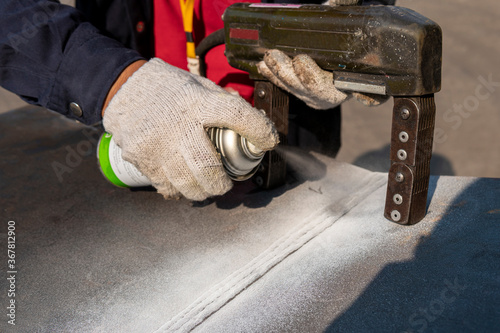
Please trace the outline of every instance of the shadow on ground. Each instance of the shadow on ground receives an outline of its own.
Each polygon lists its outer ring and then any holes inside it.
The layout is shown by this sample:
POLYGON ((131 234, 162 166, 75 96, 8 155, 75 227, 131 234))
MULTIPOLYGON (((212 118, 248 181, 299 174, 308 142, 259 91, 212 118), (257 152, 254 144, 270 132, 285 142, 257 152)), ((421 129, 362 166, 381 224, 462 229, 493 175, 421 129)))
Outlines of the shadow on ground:
MULTIPOLYGON (((367 152, 358 157, 353 163, 355 165, 371 171, 380 172, 388 172, 390 165, 390 145, 387 145, 380 149, 367 152)), ((433 153, 430 169, 432 175, 455 175, 455 173, 451 162, 445 157, 439 154, 433 153)))
POLYGON ((387 331, 412 332, 497 332, 500 325, 500 239, 498 231, 500 226, 500 183, 489 179, 478 179, 457 197, 443 214, 434 230, 427 237, 422 237, 412 260, 389 264, 380 272, 355 302, 328 327, 327 332, 376 332, 387 331))

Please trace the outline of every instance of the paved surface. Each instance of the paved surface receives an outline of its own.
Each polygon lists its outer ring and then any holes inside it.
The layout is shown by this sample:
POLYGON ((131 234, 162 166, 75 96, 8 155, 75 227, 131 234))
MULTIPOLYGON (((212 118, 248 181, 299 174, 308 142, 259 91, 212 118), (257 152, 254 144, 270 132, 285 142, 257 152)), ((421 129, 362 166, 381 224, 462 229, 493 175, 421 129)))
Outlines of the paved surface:
POLYGON ((428 199, 428 216, 416 226, 406 227, 389 222, 382 217, 387 174, 372 172, 317 155, 289 152, 291 170, 287 185, 273 191, 260 192, 249 183, 240 183, 226 196, 194 205, 185 200, 164 201, 161 196, 149 191, 131 191, 114 187, 104 180, 96 167, 95 142, 98 132, 42 109, 27 108, 0 115, 0 185, 0 261, 4 270, 0 283, 0 304, 5 314, 0 322, 0 332, 147 332, 194 331, 209 332, 359 332, 389 331, 436 332, 497 332, 500 326, 500 239, 497 234, 500 218, 500 180, 451 177, 432 177, 428 199), (5 275, 7 259, 7 223, 15 220, 16 244, 16 330, 6 323, 7 289, 12 288, 5 275))
MULTIPOLYGON (((439 142, 435 143, 431 170, 433 174, 485 177, 500 177, 500 109, 500 67, 498 59, 500 52, 500 25, 497 20, 500 15, 500 7, 496 0, 469 1, 461 0, 399 0, 398 4, 415 10, 439 23, 442 27, 444 40, 443 63, 443 78, 442 91, 436 95, 437 108, 436 127, 440 128, 439 142), (475 105, 476 88, 482 84, 478 77, 490 78, 498 84, 493 87, 490 95, 481 100, 475 105), (465 110, 462 114, 454 111, 455 104, 465 110)), ((344 145, 336 159, 373 170, 386 172, 389 168, 389 153, 392 100, 378 108, 367 108, 351 101, 344 104, 342 137, 344 145)), ((0 113, 24 104, 17 98, 0 89, 0 113)), ((480 93, 486 94, 487 90, 480 93)))

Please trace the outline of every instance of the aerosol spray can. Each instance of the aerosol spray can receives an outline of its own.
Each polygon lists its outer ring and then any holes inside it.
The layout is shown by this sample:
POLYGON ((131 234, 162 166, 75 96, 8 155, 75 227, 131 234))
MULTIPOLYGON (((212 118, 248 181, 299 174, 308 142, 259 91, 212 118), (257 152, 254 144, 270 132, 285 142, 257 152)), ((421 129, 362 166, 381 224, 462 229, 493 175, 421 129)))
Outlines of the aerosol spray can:
MULTIPOLYGON (((255 174, 264 156, 265 152, 259 149, 235 132, 231 130, 223 128, 210 128, 207 132, 217 151, 220 155, 225 170, 230 178, 237 181, 243 181, 248 179, 255 174)), ((122 159, 121 154, 121 148, 112 140, 112 135, 108 133, 104 133, 99 140, 97 151, 98 163, 101 171, 105 178, 109 180, 114 185, 122 187, 140 187, 152 185, 150 180, 146 177, 132 164, 122 159)))

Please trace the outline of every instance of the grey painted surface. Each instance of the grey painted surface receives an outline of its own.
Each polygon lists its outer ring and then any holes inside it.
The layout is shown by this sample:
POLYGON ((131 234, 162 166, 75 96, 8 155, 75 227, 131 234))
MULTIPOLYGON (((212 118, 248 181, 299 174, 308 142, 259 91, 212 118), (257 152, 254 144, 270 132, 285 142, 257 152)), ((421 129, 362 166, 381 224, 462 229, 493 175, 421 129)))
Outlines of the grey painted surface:
MULTIPOLYGON (((443 78, 442 91, 436 95, 437 109, 436 126, 442 129, 439 142, 435 143, 431 170, 433 174, 500 178, 500 110, 500 87, 496 85, 490 95, 479 103, 476 109, 473 104, 477 86, 482 85, 478 77, 491 78, 495 83, 500 83, 500 66, 498 66, 498 56, 500 52, 500 27, 498 20, 500 9, 496 0, 469 1, 443 0, 439 1, 427 0, 398 0, 398 4, 415 10, 439 23, 443 30, 444 43, 443 58, 443 78), (472 112, 465 109, 464 116, 454 111, 454 105, 463 106, 471 102, 472 112)), ((392 101, 376 108, 363 107, 354 101, 349 101, 343 105, 343 124, 342 135, 343 145, 337 158, 341 161, 351 163, 375 171, 387 172, 389 165, 389 153, 392 101)), ((0 113, 24 105, 16 96, 6 95, 0 88, 0 113)))
POLYGON ((23 101, 16 95, 11 92, 0 87, 0 114, 19 108, 27 105, 27 103, 23 101))
MULTIPOLYGON (((113 187, 102 178, 96 166, 95 142, 98 132, 42 109, 27 108, 0 115, 0 180, 1 262, 6 263, 6 222, 16 221, 17 289, 17 332, 149 332, 175 321, 181 329, 193 327, 199 331, 254 332, 273 331, 318 332, 327 329, 337 332, 377 331, 497 331, 500 326, 500 241, 498 230, 500 219, 500 179, 432 177, 427 218, 416 226, 406 227, 389 222, 382 217, 386 174, 371 172, 317 155, 290 152, 292 170, 287 185, 274 191, 260 192, 248 183, 239 184, 226 196, 194 205, 185 200, 167 201, 152 191, 133 191, 113 187), (67 174, 53 167, 65 165, 67 174), (255 261, 267 253, 266 261, 255 261)), ((7 305, 7 282, 3 277, 0 281, 0 305, 7 305)), ((0 331, 13 331, 2 316, 0 331)))
POLYGON ((276 267, 259 281, 244 291, 229 304, 197 328, 199 332, 455 332, 498 332, 500 328, 500 244, 498 228, 500 221, 500 184, 498 180, 441 176, 432 178, 433 190, 428 215, 425 220, 412 227, 403 227, 391 224, 380 217, 385 189, 378 189, 331 227, 276 267))

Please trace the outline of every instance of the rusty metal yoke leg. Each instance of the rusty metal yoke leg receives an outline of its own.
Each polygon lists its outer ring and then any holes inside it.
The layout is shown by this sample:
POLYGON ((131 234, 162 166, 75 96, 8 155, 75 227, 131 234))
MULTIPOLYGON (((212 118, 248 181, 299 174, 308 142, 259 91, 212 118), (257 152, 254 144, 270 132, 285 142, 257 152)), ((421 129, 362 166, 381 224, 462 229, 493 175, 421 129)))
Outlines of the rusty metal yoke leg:
POLYGON ((430 173, 430 162, 432 155, 432 149, 435 119, 435 109, 434 94, 415 97, 394 97, 394 105, 391 138, 391 148, 390 155, 391 165, 388 177, 388 183, 384 217, 397 223, 410 225, 418 222, 425 216, 430 173))
MULTIPOLYGON (((430 162, 432 155, 432 148, 436 109, 433 94, 422 96, 394 97, 394 105, 391 138, 390 166, 384 216, 388 219, 397 223, 410 225, 418 222, 425 216, 430 173, 430 162)), ((289 94, 267 81, 255 81, 255 107, 264 110, 268 116, 274 123, 280 135, 280 145, 285 145, 288 129, 289 94)), ((284 184, 286 179, 286 158, 279 149, 267 153, 254 179, 258 185, 265 189, 270 189, 284 184)))
MULTIPOLYGON (((278 131, 280 139, 280 146, 286 145, 288 130, 289 94, 267 81, 255 81, 254 99, 255 107, 264 110, 269 118, 274 122, 275 126, 278 131)), ((266 153, 261 165, 254 178, 256 183, 261 187, 265 189, 271 189, 285 184, 286 178, 286 160, 284 154, 278 149, 266 153)))

